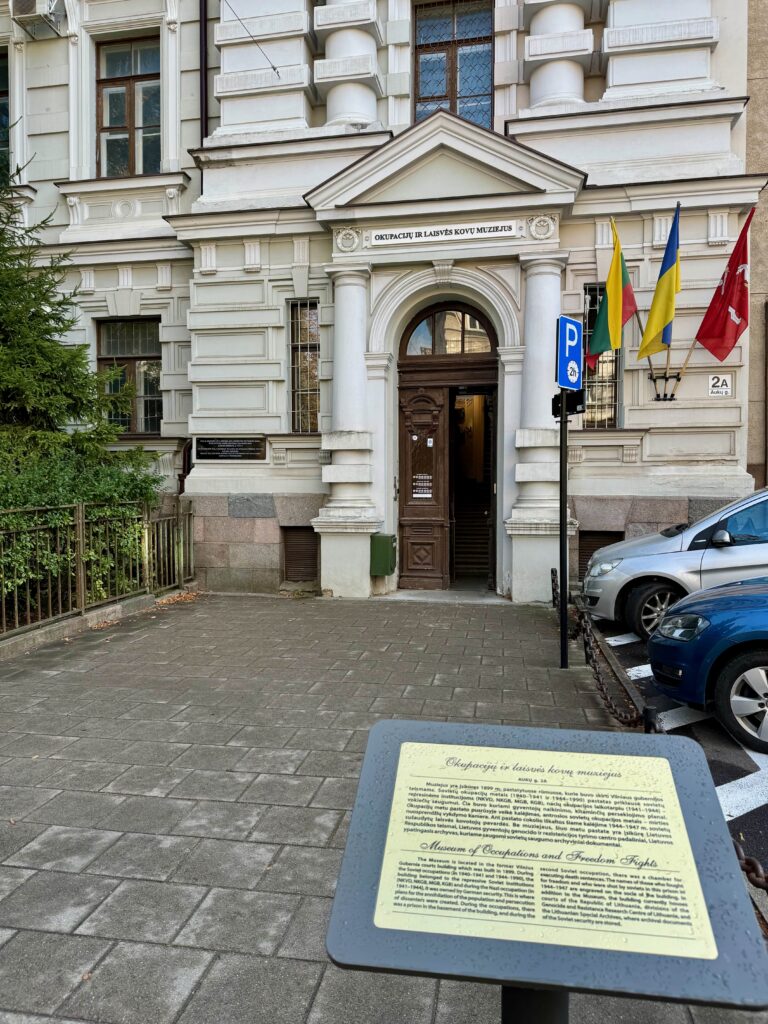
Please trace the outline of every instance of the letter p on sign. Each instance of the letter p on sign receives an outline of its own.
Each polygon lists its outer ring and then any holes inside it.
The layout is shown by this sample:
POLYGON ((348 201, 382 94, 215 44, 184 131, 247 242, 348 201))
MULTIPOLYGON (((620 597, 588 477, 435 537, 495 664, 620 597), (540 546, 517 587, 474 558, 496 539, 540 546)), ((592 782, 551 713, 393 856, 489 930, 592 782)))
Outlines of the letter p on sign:
POLYGON ((582 386, 583 366, 583 325, 581 321, 565 316, 559 316, 558 321, 557 338, 556 383, 559 388, 569 390, 580 390, 582 386))

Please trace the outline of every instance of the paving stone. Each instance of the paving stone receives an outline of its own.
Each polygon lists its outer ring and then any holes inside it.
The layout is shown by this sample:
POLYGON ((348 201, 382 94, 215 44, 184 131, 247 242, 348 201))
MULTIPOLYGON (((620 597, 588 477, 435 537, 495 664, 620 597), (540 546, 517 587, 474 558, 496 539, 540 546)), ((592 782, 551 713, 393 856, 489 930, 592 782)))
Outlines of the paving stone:
POLYGON ((308 776, 268 775, 264 774, 257 777, 253 783, 241 796, 241 801, 278 805, 307 806, 321 784, 321 779, 308 776))
POLYGON ((135 766, 128 769, 105 787, 105 792, 160 797, 164 797, 182 781, 189 774, 188 770, 170 767, 150 766, 135 766))
POLYGON ((259 890, 319 896, 332 896, 335 890, 342 857, 341 850, 299 846, 285 847, 259 884, 259 890))
POLYGON ((342 970, 328 966, 307 1020, 309 1024, 334 1024, 345 1019, 350 1007, 354 1007, 354 1024, 391 1024, 395 1021, 411 1024, 431 1024, 437 983, 433 980, 389 974, 342 970))
POLYGON ((117 764, 78 762, 59 768, 47 781, 53 784, 56 789, 67 790, 73 790, 96 791, 101 789, 124 772, 128 766, 117 764))
POLYGON ((188 745, 181 743, 154 741, 147 740, 135 742, 120 752, 120 759, 129 765, 168 765, 189 749, 188 745))
MULTIPOLYGON (((169 1024, 179 1012, 211 961, 211 954, 200 951, 139 944, 119 943, 99 965, 88 982, 84 982, 60 1009, 61 1013, 86 1020, 117 1024, 169 1024)), ((82 942, 98 940, 81 938, 82 942)))
POLYGON ((39 824, 16 822, 12 824, 8 821, 0 821, 0 861, 4 861, 39 835, 47 828, 44 824, 39 824))
POLYGON ((120 761, 120 750, 122 750, 131 745, 125 741, 111 738, 103 739, 94 736, 90 736, 85 739, 80 739, 58 751, 53 756, 66 761, 120 761))
POLYGON ((363 754, 322 751, 312 752, 312 750, 298 770, 297 774, 346 778, 359 777, 363 759, 363 754))
POLYGON ((232 769, 242 756, 242 750, 238 747, 219 745, 196 744, 180 755, 174 762, 174 768, 191 768, 217 770, 232 769))
POLYGON ((34 871, 17 868, 7 867, 0 867, 0 900, 1 900, 21 885, 25 880, 33 875, 34 871))
POLYGON ((207 723, 218 724, 223 722, 227 718, 230 709, 226 708, 212 707, 208 705, 194 705, 190 704, 182 710, 174 717, 173 721, 189 723, 207 723))
POLYGON ((221 803, 210 801, 202 801, 195 804, 174 827, 174 833, 195 836, 228 839, 245 839, 264 812, 264 808, 260 806, 244 806, 238 803, 221 803))
POLYGON ((186 743, 193 741, 182 738, 186 728, 186 723, 167 721, 138 721, 121 719, 114 723, 122 729, 121 735, 126 738, 147 742, 179 742, 186 743))
POLYGON ((268 955, 274 952, 282 938, 299 901, 296 896, 271 894, 238 890, 212 889, 174 942, 182 946, 197 946, 224 951, 255 953, 268 955))
MULTIPOLYGON (((213 967, 194 996, 180 1020, 180 1024, 295 1024, 304 1020, 321 972, 321 966, 310 964, 225 954, 213 967)), ((345 1018, 339 1018, 336 1024, 343 1024, 345 1018)))
POLYGON ((206 891, 203 887, 171 884, 151 881, 124 881, 115 890, 77 929, 78 934, 94 935, 108 938, 152 942, 170 942, 205 895, 206 891))
MULTIPOLYGON (((662 1003, 651 1001, 575 994, 570 997, 571 1011, 570 1017, 572 1024, 651 1024, 688 1024, 691 1020, 687 1007, 678 1004, 662 1003)), ((727 1011, 718 1008, 716 1017, 712 1019, 712 1024, 727 1024, 727 1011)))
POLYGON ((0 785, 17 786, 34 786, 46 780, 59 769, 60 763, 47 758, 20 757, 9 759, 0 765, 0 785))
POLYGON ((55 932, 72 932, 96 906, 111 893, 118 883, 114 880, 47 871, 33 873, 25 872, 30 877, 0 901, 0 925, 13 928, 33 929, 55 932))
POLYGON ((353 807, 358 785, 358 779, 342 779, 333 778, 324 780, 311 802, 310 806, 345 810, 353 807))
POLYGON ((91 969, 108 948, 108 943, 97 939, 75 936, 29 932, 18 933, 0 948, 0 991, 4 1009, 51 1014, 80 982, 83 974, 91 969))
POLYGON ((133 706, 119 717, 124 720, 157 721, 161 720, 163 721, 172 719, 185 709, 185 705, 177 704, 141 703, 133 706))
POLYGON ((46 788, 0 786, 0 819, 15 820, 22 818, 59 794, 58 790, 46 788))
MULTIPOLYGON (((435 1024, 483 1024, 498 1021, 501 1013, 501 989, 499 985, 464 983, 441 980, 439 986, 435 1024)), ((604 1020, 600 1024, 610 1024, 604 1020)))
POLYGON ((235 766, 236 770, 247 771, 269 774, 293 774, 299 766, 306 758, 308 751, 304 750, 255 748, 243 753, 242 757, 235 766))
POLYGON ((305 960, 316 960, 325 963, 327 959, 325 940, 333 901, 329 899, 310 897, 305 897, 293 918, 277 955, 283 957, 305 960))
POLYGON ((178 881, 214 887, 252 889, 260 881, 279 850, 280 846, 214 839, 205 839, 200 841, 194 850, 174 874, 174 882, 178 881))
MULTIPOLYGON (((272 727, 252 726, 245 726, 228 742, 232 745, 250 747, 280 748, 286 745, 296 731, 292 726, 283 727, 277 726, 272 727)), ((236 720, 233 715, 230 720, 236 720)))
POLYGON ((172 796, 198 800, 216 800, 233 801, 238 799, 252 781, 254 777, 251 773, 192 770, 172 792, 172 796))
POLYGON ((167 879, 180 863, 197 845, 198 840, 191 838, 141 834, 125 834, 116 843, 89 865, 88 872, 113 876, 162 880, 167 879))
POLYGON ((11 742, 3 745, 3 755, 16 757, 48 756, 78 741, 78 736, 22 735, 11 742))
POLYGON ((116 829, 122 832, 156 833, 172 832, 175 825, 190 808, 190 802, 181 800, 144 797, 128 797, 101 825, 116 829))
POLYGON ((79 792, 70 791, 61 793, 26 816, 28 820, 38 821, 53 825, 61 825, 85 827, 97 825, 126 798, 99 793, 79 792))
POLYGON ((299 729, 294 735, 291 741, 296 747, 305 748, 313 751, 324 750, 343 751, 352 735, 350 730, 329 728, 327 729, 299 729))
POLYGON ((250 841, 270 843, 309 845, 319 846, 325 844, 335 830, 341 818, 340 811, 293 807, 270 807, 260 819, 249 837, 250 841))
POLYGON ((36 868, 56 871, 79 872, 115 841, 119 838, 121 833, 114 831, 54 826, 47 829, 6 861, 9 865, 36 868))
POLYGON ((347 811, 344 815, 341 822, 328 845, 334 848, 344 849, 346 845, 351 818, 351 811, 347 811))
POLYGON ((191 744, 196 743, 220 745, 225 744, 240 730, 241 726, 236 723, 214 723, 200 722, 184 725, 178 735, 178 741, 191 744))

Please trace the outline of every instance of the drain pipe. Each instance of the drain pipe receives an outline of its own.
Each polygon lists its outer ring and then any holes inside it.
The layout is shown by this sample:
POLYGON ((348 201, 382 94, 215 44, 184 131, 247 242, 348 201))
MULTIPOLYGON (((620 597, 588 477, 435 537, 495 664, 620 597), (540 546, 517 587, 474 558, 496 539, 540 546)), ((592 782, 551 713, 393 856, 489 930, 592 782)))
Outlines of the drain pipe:
POLYGON ((201 142, 202 146, 208 130, 208 0, 199 0, 199 27, 200 103, 199 107, 201 142))

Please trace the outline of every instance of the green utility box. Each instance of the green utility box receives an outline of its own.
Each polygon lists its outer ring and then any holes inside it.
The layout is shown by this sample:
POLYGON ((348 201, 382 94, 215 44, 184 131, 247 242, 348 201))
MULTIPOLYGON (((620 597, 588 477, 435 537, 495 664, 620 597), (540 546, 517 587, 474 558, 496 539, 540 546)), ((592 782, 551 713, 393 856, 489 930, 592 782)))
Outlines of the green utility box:
POLYGON ((371 535, 370 576, 388 576, 395 573, 397 548, 396 535, 378 533, 371 535))

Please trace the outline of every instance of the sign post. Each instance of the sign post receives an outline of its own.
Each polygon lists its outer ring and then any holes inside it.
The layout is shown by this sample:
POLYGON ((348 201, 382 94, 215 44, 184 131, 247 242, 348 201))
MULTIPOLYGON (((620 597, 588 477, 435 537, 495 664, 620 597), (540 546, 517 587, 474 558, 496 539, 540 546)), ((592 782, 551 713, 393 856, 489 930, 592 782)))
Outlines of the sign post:
POLYGON ((568 600, 569 586, 568 567, 567 446, 568 405, 567 398, 568 392, 581 391, 583 382, 583 325, 581 321, 567 316, 559 316, 557 323, 556 383, 560 391, 559 413, 560 425, 559 563, 560 619, 560 668, 568 669, 568 600))

